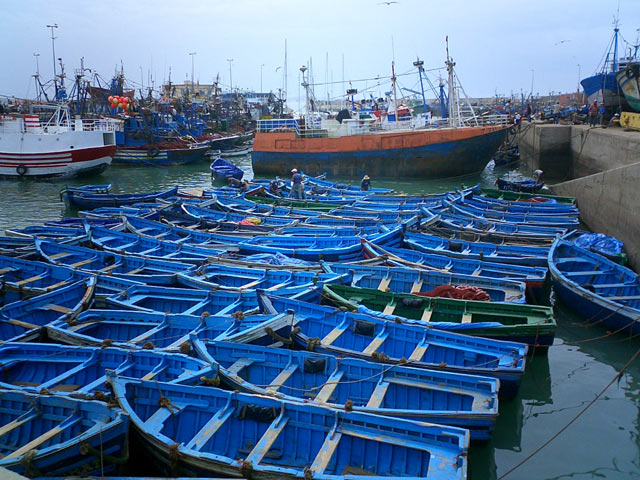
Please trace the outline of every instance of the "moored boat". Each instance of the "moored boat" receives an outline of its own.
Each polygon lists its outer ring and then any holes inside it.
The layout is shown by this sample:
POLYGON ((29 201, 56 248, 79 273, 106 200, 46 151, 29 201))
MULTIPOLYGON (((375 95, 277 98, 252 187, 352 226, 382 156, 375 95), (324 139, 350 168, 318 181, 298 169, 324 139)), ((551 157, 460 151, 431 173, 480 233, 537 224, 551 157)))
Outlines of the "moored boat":
POLYGON ((350 411, 343 411, 260 396, 231 392, 209 387, 194 387, 111 377, 110 382, 122 408, 129 415, 147 451, 168 471, 202 477, 211 473, 267 479, 313 478, 320 480, 334 480, 370 475, 387 478, 433 478, 461 480, 466 477, 466 456, 469 439, 468 431, 451 427, 446 427, 350 411))
POLYGON ((338 359, 329 355, 218 341, 204 341, 196 338, 191 341, 198 356, 219 368, 218 372, 225 384, 233 388, 250 393, 273 396, 291 401, 309 402, 343 410, 347 401, 352 401, 354 411, 456 426, 469 429, 473 440, 489 440, 497 415, 499 382, 494 378, 458 374, 434 370, 422 370, 398 365, 391 369, 382 364, 351 358, 338 359))
POLYGON ((549 251, 549 270, 554 283, 554 290, 561 300, 593 324, 601 323, 614 332, 624 331, 635 334, 640 332, 640 281, 636 273, 598 254, 579 247, 563 239, 558 239, 549 251))
POLYGON ((0 176, 17 177, 70 177, 83 174, 102 172, 110 165, 116 150, 115 132, 119 122, 111 120, 71 120, 66 106, 58 105, 47 122, 41 123, 39 116, 34 114, 14 115, 0 115, 0 176))

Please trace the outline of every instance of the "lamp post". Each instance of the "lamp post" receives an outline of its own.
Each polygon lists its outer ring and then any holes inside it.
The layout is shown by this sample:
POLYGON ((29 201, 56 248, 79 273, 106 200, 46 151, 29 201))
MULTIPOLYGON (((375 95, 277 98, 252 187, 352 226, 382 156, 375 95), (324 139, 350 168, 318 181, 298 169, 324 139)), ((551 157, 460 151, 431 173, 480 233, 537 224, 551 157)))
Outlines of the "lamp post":
POLYGON ((533 97, 533 93, 534 79, 534 69, 531 69, 532 76, 531 77, 531 97, 533 97))
POLYGON ((194 57, 196 54, 196 52, 192 52, 188 54, 191 56, 192 69, 191 76, 191 87, 192 93, 193 95, 194 83, 194 57))
POLYGON ((56 97, 57 98, 58 91, 57 78, 56 66, 55 45, 55 39, 58 37, 54 37, 54 28, 57 29, 59 25, 55 24, 52 24, 54 25, 47 25, 46 27, 51 29, 52 51, 52 55, 54 74, 54 85, 56 97))
POLYGON ((261 64, 260 67, 260 91, 261 95, 263 91, 263 68, 265 65, 266 64, 261 64))
POLYGON ((228 63, 229 61, 229 66, 230 84, 230 91, 233 92, 232 79, 232 62, 235 60, 233 59, 227 59, 228 63))

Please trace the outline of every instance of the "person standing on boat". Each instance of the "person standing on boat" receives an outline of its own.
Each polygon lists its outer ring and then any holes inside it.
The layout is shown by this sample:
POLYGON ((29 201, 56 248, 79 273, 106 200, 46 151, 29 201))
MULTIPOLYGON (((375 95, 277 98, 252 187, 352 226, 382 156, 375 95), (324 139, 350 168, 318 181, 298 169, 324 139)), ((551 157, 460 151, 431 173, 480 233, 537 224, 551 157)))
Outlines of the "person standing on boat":
POLYGON ((371 183, 370 178, 369 176, 365 174, 361 182, 361 191, 369 191, 371 187, 371 183))
POLYGON ((599 111, 597 101, 594 101, 592 105, 589 108, 589 124, 590 126, 594 126, 596 125, 598 112, 599 111))
POLYGON ((295 167, 294 169, 291 170, 292 175, 291 184, 291 190, 289 198, 298 199, 305 199, 304 188, 302 182, 302 177, 295 167))
POLYGON ((517 129, 518 133, 520 131, 521 127, 521 114, 518 112, 517 111, 514 117, 514 125, 517 129))

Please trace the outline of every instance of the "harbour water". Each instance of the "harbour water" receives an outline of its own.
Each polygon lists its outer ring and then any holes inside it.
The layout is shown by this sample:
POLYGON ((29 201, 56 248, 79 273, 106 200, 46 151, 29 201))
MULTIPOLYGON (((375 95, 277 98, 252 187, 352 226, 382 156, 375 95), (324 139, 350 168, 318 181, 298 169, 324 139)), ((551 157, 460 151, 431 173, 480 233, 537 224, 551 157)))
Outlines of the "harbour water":
MULTIPOLYGON (((547 354, 529 356, 526 374, 518 396, 502 402, 496 431, 491 442, 472 446, 469 461, 469 478, 474 480, 517 479, 640 479, 640 360, 630 366, 587 411, 553 441, 516 470, 505 476, 510 469, 520 463, 576 417, 616 375, 640 347, 640 340, 622 335, 608 336, 604 328, 576 316, 564 305, 554 305, 558 326, 555 343, 547 354)), ((64 181, 28 181, 0 180, 0 230, 36 224, 68 214, 59 198, 59 191, 65 184, 112 183, 114 192, 139 192, 150 191, 176 184, 188 187, 205 187, 211 184, 207 162, 172 168, 130 167, 112 167, 100 176, 64 181)), ((527 166, 523 165, 513 169, 494 169, 489 165, 481 175, 455 179, 434 181, 387 181, 373 178, 374 186, 390 187, 409 193, 424 192, 435 193, 481 182, 483 186, 491 187, 497 177, 507 174, 514 179, 531 175, 527 166)), ((152 463, 138 458, 133 473, 151 476, 161 474, 149 467, 152 463)), ((251 178, 249 157, 237 160, 251 178)))

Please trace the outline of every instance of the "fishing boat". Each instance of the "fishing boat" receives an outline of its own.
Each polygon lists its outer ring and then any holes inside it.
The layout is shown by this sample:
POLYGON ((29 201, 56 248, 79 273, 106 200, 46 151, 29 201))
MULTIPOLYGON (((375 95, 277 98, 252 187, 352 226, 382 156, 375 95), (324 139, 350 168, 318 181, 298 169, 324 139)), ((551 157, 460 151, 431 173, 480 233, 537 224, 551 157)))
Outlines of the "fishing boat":
POLYGON ((525 282, 527 289, 537 293, 543 287, 547 274, 547 267, 533 267, 522 265, 501 263, 488 261, 452 257, 435 253, 426 253, 414 250, 399 248, 382 248, 365 241, 362 246, 365 257, 372 259, 384 256, 386 263, 392 266, 403 266, 418 269, 434 270, 469 275, 525 282))
POLYGON ((0 340, 16 340, 18 336, 22 341, 35 339, 40 335, 42 327, 57 320, 72 322, 84 310, 90 307, 92 303, 96 284, 96 278, 87 278, 30 299, 17 301, 6 305, 0 309, 0 319, 4 325, 0 327, 0 340))
POLYGON ((244 171, 236 166, 232 163, 227 161, 220 157, 217 157, 210 165, 210 167, 212 180, 226 181, 230 178, 233 178, 237 180, 241 180, 244 175, 244 171))
POLYGON ((176 261, 182 263, 200 264, 208 260, 211 256, 221 253, 229 247, 222 249, 215 249, 208 246, 195 246, 187 243, 159 240, 147 237, 142 237, 136 234, 98 227, 88 226, 87 231, 91 244, 98 248, 124 255, 140 256, 148 259, 176 261))
POLYGON ((119 126, 118 121, 109 119, 89 120, 76 119, 71 120, 68 108, 58 103, 47 121, 42 123, 38 114, 0 115, 0 176, 11 177, 69 177, 85 174, 102 172, 109 166, 116 151, 116 140, 115 133, 119 126))
POLYGON ((106 398, 106 369, 112 370, 127 377, 181 384, 202 384, 201 377, 214 378, 218 375, 216 365, 185 355, 143 350, 133 350, 110 347, 84 347, 37 343, 9 342, 0 345, 0 360, 4 369, 0 384, 0 388, 43 394, 68 395, 75 398, 96 399, 106 398))
POLYGON ((61 191, 61 198, 67 206, 82 209, 86 209, 90 210, 101 207, 114 207, 131 205, 144 202, 153 202, 159 198, 165 198, 175 196, 178 191, 178 185, 162 191, 145 193, 119 194, 85 192, 67 188, 61 191))
POLYGON ((20 300, 50 292, 80 280, 83 276, 78 274, 73 270, 66 267, 12 257, 0 256, 0 275, 2 279, 2 290, 0 294, 0 304, 20 300))
MULTIPOLYGON (((277 332, 291 325, 291 315, 285 314, 271 315, 227 316, 203 314, 199 316, 191 315, 112 309, 105 310, 91 309, 79 315, 73 325, 66 322, 53 322, 47 326, 48 338, 63 344, 83 346, 117 347, 127 349, 141 349, 145 350, 179 352, 185 354, 190 354, 189 340, 191 336, 204 339, 232 340, 238 338, 259 342, 263 335, 262 330, 265 326, 277 332)), ((270 345, 274 341, 269 341, 263 344, 270 345)))
POLYGON ((218 341, 203 341, 196 338, 193 342, 193 348, 199 357, 219 368, 218 372, 224 383, 235 390, 261 395, 272 396, 290 401, 309 402, 343 410, 347 401, 351 402, 353 411, 448 425, 469 429, 472 440, 489 440, 498 412, 498 395, 499 383, 496 379, 434 370, 422 370, 398 365, 391 369, 382 364, 353 358, 338 359, 329 355, 218 341))
POLYGON ((91 401, 55 395, 44 395, 8 390, 0 390, 0 421, 3 440, 0 466, 29 477, 56 476, 68 476, 79 469, 87 475, 102 475, 116 471, 118 463, 122 463, 127 458, 126 441, 129 417, 120 410, 99 401, 91 401))
POLYGON ((542 182, 538 182, 532 179, 517 181, 511 181, 500 178, 496 179, 496 184, 499 190, 528 193, 532 194, 536 193, 540 191, 545 184, 542 182))
POLYGON ((149 312, 175 313, 198 316, 206 313, 212 315, 230 315, 236 311, 248 313, 257 310, 257 301, 255 292, 251 293, 235 292, 222 290, 212 291, 140 285, 136 286, 121 294, 107 298, 107 303, 117 309, 131 309, 149 312))
MULTIPOLYGON (((540 267, 546 266, 549 247, 520 245, 500 245, 488 243, 452 240, 422 233, 405 232, 403 246, 422 252, 476 260, 540 267)), ((374 240, 370 240, 372 244, 377 245, 374 240)))
POLYGON ((354 479, 363 475, 388 478, 434 478, 462 480, 466 475, 469 434, 467 430, 336 409, 211 388, 176 385, 111 376, 109 381, 122 408, 129 415, 145 449, 167 471, 175 475, 208 476, 212 474, 269 479, 312 478, 322 480, 354 479))
POLYGON ((41 256, 48 262, 55 265, 63 265, 76 270, 81 270, 97 274, 117 277, 138 282, 159 285, 169 285, 174 283, 175 275, 180 271, 184 271, 193 267, 193 265, 176 261, 161 260, 129 255, 121 255, 117 253, 101 251, 89 248, 62 244, 50 241, 35 239, 36 247, 41 256))
POLYGON ((325 271, 346 276, 344 284, 349 284, 353 287, 370 288, 376 289, 382 292, 407 293, 438 297, 446 297, 456 293, 456 287, 474 287, 472 291, 468 291, 467 296, 476 296, 495 302, 525 303, 525 287, 524 283, 516 281, 438 271, 431 271, 401 267, 375 266, 364 266, 323 262, 325 271))
POLYGON ((599 106, 604 105, 611 113, 620 106, 626 107, 625 98, 616 78, 621 66, 618 56, 619 31, 617 18, 615 21, 614 32, 600 65, 594 75, 584 78, 580 82, 583 88, 588 104, 597 101, 599 106))
MULTIPOLYGON (((635 61, 627 64, 616 73, 616 77, 618 84, 624 95, 630 107, 637 112, 640 112, 640 63, 635 61)), ((636 46, 636 53, 639 46, 636 46)))
POLYGON ((484 200, 493 199, 503 202, 534 203, 541 205, 552 204, 558 204, 575 205, 575 198, 570 197, 536 193, 537 194, 531 194, 523 192, 513 192, 502 190, 490 189, 484 188, 480 190, 484 200))
POLYGON ((164 142, 141 145, 139 146, 119 146, 112 159, 114 164, 140 166, 166 166, 187 164, 203 160, 210 147, 207 143, 164 142))
POLYGON ((399 318, 413 320, 428 327, 456 331, 470 335, 516 342, 525 343, 537 349, 546 350, 553 342, 555 336, 556 324, 551 308, 545 306, 482 302, 470 300, 445 298, 431 298, 410 294, 386 292, 368 288, 359 288, 343 285, 327 285, 324 291, 324 298, 339 307, 345 307, 351 310, 369 314, 391 321, 399 318))
MULTIPOLYGON (((346 356, 392 364, 402 363, 412 367, 447 370, 459 373, 474 374, 500 378, 502 394, 511 395, 517 391, 526 363, 527 345, 520 343, 494 340, 441 330, 422 325, 389 321, 367 314, 347 312, 339 309, 261 293, 259 300, 264 313, 273 313, 291 310, 294 317, 290 339, 284 339, 297 344, 308 350, 339 356, 346 356)), ((265 335, 272 336, 271 332, 265 330, 265 335)), ((281 336, 273 335, 282 342, 281 336)), ((464 331, 469 325, 458 330, 464 331)))
POLYGON ((282 290, 299 289, 305 289, 317 285, 342 281, 346 275, 341 273, 296 272, 281 270, 272 270, 257 268, 248 268, 234 267, 213 263, 191 271, 179 273, 176 281, 182 286, 206 290, 213 290, 220 289, 236 291, 248 291, 258 289, 274 292, 282 290))
POLYGON ((558 239, 549 251, 549 268, 554 285, 554 291, 563 302, 593 324, 602 324, 612 331, 617 332, 625 331, 634 334, 640 332, 640 281, 636 273, 598 254, 582 248, 564 239, 558 239))

